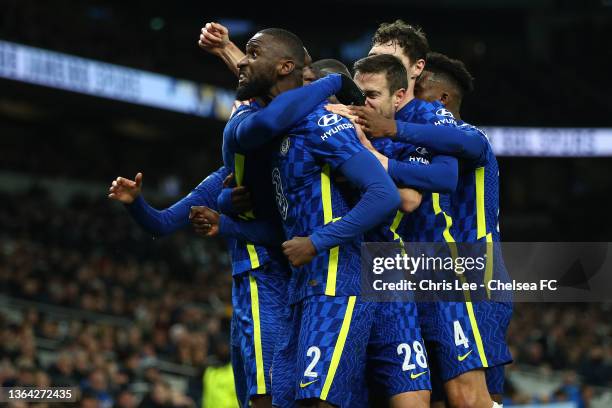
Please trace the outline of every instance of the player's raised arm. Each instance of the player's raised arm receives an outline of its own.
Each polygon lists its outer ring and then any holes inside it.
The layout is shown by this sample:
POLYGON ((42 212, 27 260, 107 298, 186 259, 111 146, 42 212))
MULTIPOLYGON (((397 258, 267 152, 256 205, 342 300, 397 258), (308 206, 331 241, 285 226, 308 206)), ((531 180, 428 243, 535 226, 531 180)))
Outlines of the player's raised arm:
POLYGON ((109 190, 109 198, 117 200, 125 204, 129 213, 140 226, 155 236, 163 236, 185 227, 189 224, 189 214, 191 206, 204 205, 215 208, 217 204, 217 198, 223 186, 223 180, 229 173, 223 166, 204 180, 189 194, 171 206, 163 210, 158 210, 149 205, 141 195, 142 183, 142 173, 138 174, 134 181, 120 177, 114 180, 109 190))
POLYGON ((202 28, 198 43, 199 47, 212 54, 222 59, 230 70, 235 76, 238 76, 238 62, 243 59, 245 55, 229 38, 229 32, 227 28, 219 23, 209 22, 202 28))

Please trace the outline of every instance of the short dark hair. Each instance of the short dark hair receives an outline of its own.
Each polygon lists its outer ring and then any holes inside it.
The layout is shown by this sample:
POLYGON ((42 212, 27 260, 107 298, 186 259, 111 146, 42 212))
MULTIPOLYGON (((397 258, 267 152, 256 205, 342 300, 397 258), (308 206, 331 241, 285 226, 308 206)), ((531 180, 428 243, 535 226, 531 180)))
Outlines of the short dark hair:
POLYGON ((349 77, 351 77, 350 71, 348 69, 342 62, 335 59, 322 59, 313 63, 312 66, 313 69, 317 75, 317 77, 322 77, 327 75, 331 73, 340 73, 344 74, 349 77))
POLYGON ((420 27, 408 24, 402 20, 399 19, 392 23, 382 23, 376 31, 372 40, 372 45, 384 44, 390 42, 395 42, 400 46, 413 64, 420 59, 426 59, 429 48, 428 41, 425 34, 420 27))
POLYGON ((287 30, 279 28, 267 28, 258 32, 272 36, 278 41, 280 46, 279 49, 285 54, 284 57, 290 58, 295 61, 297 67, 303 67, 305 56, 305 51, 303 43, 299 37, 293 33, 287 30))
POLYGON ((455 86, 462 96, 466 93, 473 91, 473 83, 474 79, 462 61, 455 59, 453 59, 443 54, 435 52, 430 52, 427 56, 427 63, 424 70, 431 72, 435 75, 443 76, 451 85, 455 86))
POLYGON ((408 86, 407 72, 402 62, 395 56, 387 54, 380 54, 366 57, 355 62, 354 67, 355 74, 359 73, 364 74, 373 74, 384 73, 388 84, 390 93, 393 93, 400 89, 406 89, 408 86))

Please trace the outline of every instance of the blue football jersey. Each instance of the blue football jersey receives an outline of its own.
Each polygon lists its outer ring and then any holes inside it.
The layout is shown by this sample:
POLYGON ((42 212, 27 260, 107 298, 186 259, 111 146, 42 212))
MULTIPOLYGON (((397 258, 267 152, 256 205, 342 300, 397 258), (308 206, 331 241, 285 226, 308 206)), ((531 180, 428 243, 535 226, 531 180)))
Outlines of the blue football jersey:
MULTIPOLYGON (((417 147, 411 144, 393 140, 389 138, 375 138, 370 141, 374 148, 379 152, 390 159, 399 161, 412 163, 415 165, 424 165, 429 163, 422 159, 417 151, 417 147)), ((406 230, 409 215, 398 209, 391 219, 387 222, 365 234, 366 241, 371 242, 396 242, 400 244, 404 243, 401 233, 406 230)))
POLYGON ((498 221, 499 211, 499 167, 491 146, 485 133, 478 128, 462 121, 458 121, 459 129, 476 135, 486 141, 486 149, 483 155, 474 161, 462 160, 456 192, 451 195, 451 202, 454 221, 451 230, 457 242, 476 242, 481 241, 500 242, 500 237, 498 221))
MULTIPOLYGON (((398 227, 398 234, 407 242, 446 242, 445 235, 448 235, 448 215, 451 211, 449 194, 444 194, 428 192, 423 192, 421 205, 402 222, 398 227)), ((439 102, 429 102, 415 98, 395 114, 395 119, 399 121, 440 126, 457 126, 456 121, 452 114, 439 102)), ((409 159, 424 164, 429 164, 433 155, 422 147, 416 147, 409 159)))
MULTIPOLYGON (((309 115, 292 129, 279 141, 273 160, 272 178, 275 187, 277 204, 288 240, 296 236, 309 236, 324 225, 338 220, 351 210, 350 199, 334 179, 332 173, 346 161, 364 149, 357 137, 353 124, 345 118, 327 111, 322 103, 309 115)), ((320 253, 309 264, 299 268, 293 268, 290 301, 295 303, 310 295, 348 296, 358 294, 360 283, 360 245, 362 238, 353 241, 320 253)))
MULTIPOLYGON (((248 219, 277 217, 274 208, 273 193, 270 175, 270 144, 252 151, 246 152, 240 148, 235 141, 235 132, 241 122, 261 108, 255 101, 248 104, 239 106, 233 114, 224 129, 222 154, 225 167, 234 173, 234 178, 237 186, 246 186, 251 193, 251 198, 253 202, 254 210, 241 215, 241 219, 248 219)), ((283 256, 278 251, 258 245, 238 240, 234 240, 230 251, 232 255, 233 275, 239 274, 259 267, 269 262, 271 256, 278 257, 283 256)))

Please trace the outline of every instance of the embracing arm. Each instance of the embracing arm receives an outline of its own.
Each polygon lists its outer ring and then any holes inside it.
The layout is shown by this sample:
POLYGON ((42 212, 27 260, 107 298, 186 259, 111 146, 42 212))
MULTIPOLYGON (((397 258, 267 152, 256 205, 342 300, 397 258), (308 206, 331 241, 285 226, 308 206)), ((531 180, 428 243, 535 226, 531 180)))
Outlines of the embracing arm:
POLYGON ((269 220, 256 220, 244 221, 236 220, 222 214, 219 221, 219 234, 224 237, 229 237, 259 245, 268 246, 280 246, 285 239, 282 227, 279 223, 269 220))
POLYGON ((313 82, 309 85, 287 91, 274 98, 269 105, 247 117, 237 126, 233 136, 238 146, 245 150, 251 150, 261 146, 284 133, 313 111, 316 106, 334 94, 343 92, 356 86, 350 78, 340 74, 332 74, 313 82))
POLYGON ((318 253, 354 239, 363 233, 382 223, 393 211, 397 210, 400 204, 400 197, 394 184, 376 158, 369 151, 363 151, 358 153, 344 163, 339 169, 346 178, 356 187, 363 191, 360 201, 343 217, 336 222, 329 223, 312 234, 310 238, 315 248, 318 253))
POLYGON ((487 148, 487 143, 484 138, 473 132, 467 132, 463 131, 459 128, 452 127, 410 123, 408 122, 396 121, 397 129, 396 138, 401 141, 433 150, 441 154, 450 155, 460 158, 472 160, 476 160, 481 158, 486 154, 487 148))
POLYGON ((388 170, 390 177, 399 185, 406 186, 425 191, 445 193, 452 193, 456 188, 458 177, 458 162, 455 157, 442 155, 434 156, 429 165, 422 165, 390 159, 389 158, 388 170))

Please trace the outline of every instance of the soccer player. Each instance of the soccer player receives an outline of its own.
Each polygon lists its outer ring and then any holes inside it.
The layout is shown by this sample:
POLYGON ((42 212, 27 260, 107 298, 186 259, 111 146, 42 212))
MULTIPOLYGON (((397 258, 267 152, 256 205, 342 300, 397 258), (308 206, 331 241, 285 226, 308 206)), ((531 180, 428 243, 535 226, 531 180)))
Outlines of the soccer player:
MULTIPOLYGON (((365 367, 365 346, 379 347, 378 358, 398 360, 397 351, 398 343, 386 348, 383 340, 371 333, 374 321, 401 323, 402 327, 393 327, 394 331, 379 331, 397 343, 399 336, 407 341, 404 345, 414 346, 414 354, 404 350, 404 359, 417 361, 420 367, 427 368, 425 356, 417 326, 406 332, 405 325, 411 316, 393 313, 391 308, 381 309, 357 299, 359 291, 359 243, 361 234, 381 222, 398 204, 397 191, 376 159, 360 145, 349 122, 324 110, 322 103, 306 120, 294 127, 278 146, 272 173, 278 207, 284 224, 286 235, 293 238, 283 244, 284 251, 295 268, 292 277, 293 327, 281 352, 281 358, 274 361, 274 385, 289 381, 290 397, 306 403, 313 400, 322 406, 328 406, 326 401, 343 406, 353 406, 354 396, 361 395, 361 381, 365 367), (365 192, 360 201, 351 210, 331 178, 331 168, 336 169, 365 192)), ((268 89, 263 86, 269 78, 275 76, 275 56, 269 44, 274 39, 263 31, 248 43, 245 71, 253 82, 251 89, 268 89)), ((403 376, 412 379, 409 390, 403 389, 391 399, 395 406, 428 406, 428 370, 419 372, 406 372, 403 376)), ((402 361, 393 361, 401 376, 402 361)), ((280 86, 274 83, 271 90, 280 86)))
MULTIPOLYGON (((485 133, 481 130, 463 121, 460 112, 464 95, 473 90, 473 78, 462 62, 439 53, 428 53, 427 64, 415 88, 416 96, 429 101, 441 101, 457 120, 460 129, 464 131, 464 135, 442 139, 431 138, 421 144, 458 156, 462 165, 457 191, 451 195, 451 204, 456 218, 451 231, 457 242, 500 241, 498 218, 499 214, 499 171, 496 159, 485 133)), ((477 320, 496 313, 497 323, 489 325, 492 329, 484 343, 484 349, 488 364, 485 374, 488 388, 493 400, 501 405, 504 382, 504 365, 512 361, 505 338, 512 311, 511 306, 505 303, 482 302, 475 304, 477 320)))
MULTIPOLYGON (((483 369, 489 366, 483 346, 481 330, 472 302, 451 302, 419 303, 419 316, 425 339, 434 346, 430 353, 437 361, 447 397, 451 406, 464 406, 489 408, 495 405, 488 392, 483 369), (457 315, 457 320, 448 318, 457 315)), ((438 102, 430 102, 414 99, 414 95, 408 95, 406 104, 398 113, 394 122, 371 110, 355 107, 350 112, 360 117, 356 120, 372 137, 393 136, 400 134, 427 134, 431 140, 451 135, 455 136, 462 135, 455 130, 456 122, 451 112, 438 102), (448 126, 452 128, 432 129, 422 123, 448 126)), ((381 25, 375 34, 371 54, 387 53, 400 56, 405 64, 410 77, 416 77, 422 72, 428 48, 423 32, 399 20, 393 23, 381 25)), ((456 242, 450 230, 453 223, 450 195, 434 193, 424 198, 410 229, 405 240, 419 242, 456 242)), ((427 147, 417 142, 421 140, 402 138, 409 143, 413 143, 422 149, 427 147)))
MULTIPOLYGON (((416 145, 395 141, 389 138, 377 138, 370 140, 362 136, 362 142, 381 162, 391 177, 398 186, 408 186, 422 192, 432 192, 449 193, 455 190, 458 172, 456 159, 450 156, 440 155, 432 156, 431 163, 419 160, 420 155, 416 145)), ((408 85, 407 72, 400 60, 391 55, 383 54, 364 58, 356 62, 354 66, 355 74, 355 81, 366 94, 366 105, 386 118, 393 119, 402 103, 408 85)), ((405 228, 404 215, 399 210, 390 229, 394 234, 394 241, 402 241, 399 235, 405 228)), ((347 114, 348 108, 329 106, 328 109, 347 114)), ((403 210, 410 213, 419 206, 403 210)), ((358 124, 357 129, 362 130, 358 124)))

